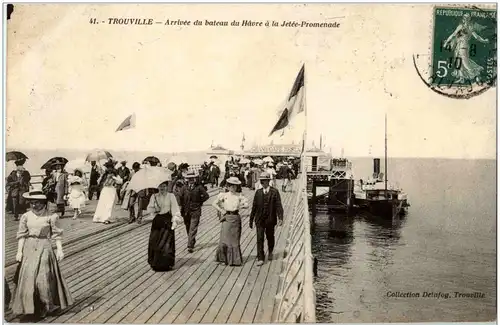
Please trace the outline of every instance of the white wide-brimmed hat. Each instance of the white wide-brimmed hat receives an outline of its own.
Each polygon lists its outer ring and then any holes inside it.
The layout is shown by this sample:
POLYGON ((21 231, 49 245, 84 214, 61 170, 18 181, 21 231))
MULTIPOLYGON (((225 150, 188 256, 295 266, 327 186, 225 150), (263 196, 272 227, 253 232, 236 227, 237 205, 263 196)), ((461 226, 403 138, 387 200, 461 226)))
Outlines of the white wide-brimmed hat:
POLYGON ((229 177, 226 181, 226 183, 233 185, 241 185, 241 181, 236 177, 229 177))
POLYGON ((77 184, 82 184, 82 178, 78 176, 71 175, 68 177, 68 181, 70 185, 77 184))
POLYGON ((47 199, 46 195, 41 191, 30 191, 32 192, 27 192, 23 194, 23 197, 28 200, 41 200, 46 201, 47 199))
POLYGON ((269 180, 271 179, 270 174, 266 172, 262 172, 259 177, 260 180, 269 180))

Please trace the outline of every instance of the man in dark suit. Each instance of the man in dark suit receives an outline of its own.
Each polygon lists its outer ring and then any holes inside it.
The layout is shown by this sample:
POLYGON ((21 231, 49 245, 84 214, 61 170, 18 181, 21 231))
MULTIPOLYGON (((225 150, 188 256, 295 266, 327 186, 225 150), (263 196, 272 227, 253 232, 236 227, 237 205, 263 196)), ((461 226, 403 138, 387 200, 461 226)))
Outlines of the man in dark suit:
POLYGON ((96 193, 97 199, 98 200, 99 200, 100 194, 98 182, 100 177, 102 173, 102 171, 99 166, 96 165, 96 161, 91 161, 91 165, 90 178, 89 184, 88 197, 89 201, 93 199, 94 193, 96 193))
POLYGON ((199 176, 194 173, 190 173, 185 176, 188 182, 181 199, 181 214, 184 220, 188 237, 188 252, 191 253, 194 251, 194 247, 196 243, 196 237, 202 212, 202 204, 210 198, 203 184, 199 180, 199 176))
MULTIPOLYGON (((128 167, 126 167, 126 165, 127 161, 122 161, 121 164, 122 166, 117 169, 118 173, 118 174, 122 179, 123 181, 123 185, 124 184, 131 179, 129 179, 130 175, 130 171, 128 167)), ((121 205, 123 198, 121 194, 122 185, 117 185, 116 188, 117 195, 118 201, 117 199, 117 204, 121 205)))
POLYGON ((268 260, 272 260, 275 243, 275 225, 281 226, 283 221, 283 207, 281 201, 279 190, 269 186, 271 177, 266 171, 260 175, 260 182, 263 187, 256 191, 253 202, 252 210, 250 216, 250 221, 249 225, 252 229, 255 221, 257 236, 257 265, 260 266, 264 264, 265 255, 264 254, 264 235, 267 239, 268 249, 268 260))

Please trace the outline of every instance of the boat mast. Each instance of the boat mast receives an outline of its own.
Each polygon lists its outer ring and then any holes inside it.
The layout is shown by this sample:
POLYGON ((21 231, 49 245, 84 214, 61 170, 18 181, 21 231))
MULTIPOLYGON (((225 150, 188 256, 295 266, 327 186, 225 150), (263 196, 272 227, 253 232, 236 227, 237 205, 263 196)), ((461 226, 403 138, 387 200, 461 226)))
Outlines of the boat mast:
POLYGON ((385 190, 387 194, 387 114, 385 114, 385 164, 384 162, 385 172, 384 174, 385 178, 385 190))

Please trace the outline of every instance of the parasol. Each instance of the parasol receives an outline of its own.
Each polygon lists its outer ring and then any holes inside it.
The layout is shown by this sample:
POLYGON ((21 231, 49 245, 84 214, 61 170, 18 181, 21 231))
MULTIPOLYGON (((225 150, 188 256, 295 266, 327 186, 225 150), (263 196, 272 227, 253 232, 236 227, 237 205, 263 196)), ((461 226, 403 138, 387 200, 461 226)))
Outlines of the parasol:
POLYGON ((146 189, 151 188, 156 188, 162 183, 166 181, 171 181, 171 175, 172 173, 165 168, 161 167, 147 167, 143 168, 134 174, 128 185, 127 189, 132 190, 136 192, 146 189))
POLYGON ((63 157, 54 157, 50 159, 47 162, 41 166, 41 169, 52 169, 53 164, 60 161, 64 163, 65 165, 68 161, 69 160, 63 157))
POLYGON ((95 150, 87 155, 85 161, 89 162, 94 161, 107 160, 113 157, 110 152, 102 150, 95 150))
POLYGON ((263 160, 261 159, 254 159, 253 161, 254 163, 259 165, 263 163, 263 160))
POLYGON ((65 170, 69 173, 74 173, 75 170, 79 170, 83 173, 88 173, 92 170, 90 165, 86 163, 85 158, 78 158, 80 159, 76 159, 68 161, 65 166, 65 170))
POLYGON ((145 158, 142 163, 148 162, 153 165, 157 165, 161 163, 159 159, 160 158, 158 158, 154 156, 149 156, 145 158))
POLYGON ((265 162, 274 162, 274 160, 269 156, 266 157, 262 160, 265 162))
POLYGON ((24 153, 17 151, 11 151, 6 153, 6 161, 12 161, 23 160, 27 160, 28 158, 24 153))

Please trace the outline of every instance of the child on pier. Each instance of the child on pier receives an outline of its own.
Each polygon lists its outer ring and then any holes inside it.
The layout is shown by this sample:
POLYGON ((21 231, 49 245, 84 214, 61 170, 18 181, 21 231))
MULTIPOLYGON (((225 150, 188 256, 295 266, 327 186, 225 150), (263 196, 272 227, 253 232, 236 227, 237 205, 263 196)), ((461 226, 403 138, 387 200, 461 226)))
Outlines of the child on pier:
POLYGON ((85 206, 86 200, 86 194, 84 188, 84 182, 81 176, 81 172, 77 170, 74 175, 69 177, 69 184, 70 182, 69 191, 69 196, 68 200, 70 205, 74 212, 73 220, 77 218, 81 213, 82 208, 85 206))

